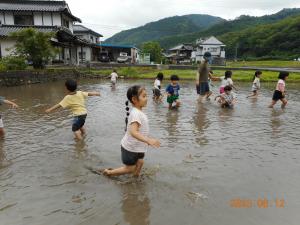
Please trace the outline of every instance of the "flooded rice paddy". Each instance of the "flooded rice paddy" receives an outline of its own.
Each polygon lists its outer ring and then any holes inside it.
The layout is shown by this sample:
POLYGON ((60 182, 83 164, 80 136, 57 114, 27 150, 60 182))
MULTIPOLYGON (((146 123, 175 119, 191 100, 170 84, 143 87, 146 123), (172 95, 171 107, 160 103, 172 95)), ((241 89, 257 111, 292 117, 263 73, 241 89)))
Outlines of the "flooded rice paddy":
POLYGON ((289 104, 286 110, 281 110, 279 104, 273 109, 267 109, 275 84, 262 84, 262 93, 257 101, 246 99, 251 85, 239 83, 238 104, 233 110, 219 108, 213 100, 204 104, 197 103, 193 82, 182 82, 181 99, 183 103, 179 110, 168 111, 166 101, 162 104, 154 104, 151 98, 152 81, 122 81, 118 83, 116 89, 112 90, 109 82, 96 80, 81 80, 80 90, 101 91, 102 97, 90 97, 87 102, 88 114, 86 125, 88 134, 83 142, 75 143, 71 129, 71 115, 66 111, 59 111, 49 115, 44 114, 45 109, 61 100, 65 94, 63 82, 6 88, 1 87, 0 94, 16 101, 22 107, 18 110, 7 109, 4 105, 0 108, 6 131, 6 138, 0 141, 0 225, 66 225, 113 225, 117 224, 144 225, 231 225, 235 224, 252 225, 294 225, 299 224, 300 196, 300 85, 287 84, 289 104), (125 104, 127 87, 135 83, 145 85, 149 94, 148 106, 145 110, 150 121, 151 135, 161 140, 162 146, 158 149, 150 149, 146 155, 144 168, 140 179, 134 179, 127 176, 111 179, 93 174, 84 167, 87 165, 101 168, 121 166, 120 141, 124 134, 125 104))

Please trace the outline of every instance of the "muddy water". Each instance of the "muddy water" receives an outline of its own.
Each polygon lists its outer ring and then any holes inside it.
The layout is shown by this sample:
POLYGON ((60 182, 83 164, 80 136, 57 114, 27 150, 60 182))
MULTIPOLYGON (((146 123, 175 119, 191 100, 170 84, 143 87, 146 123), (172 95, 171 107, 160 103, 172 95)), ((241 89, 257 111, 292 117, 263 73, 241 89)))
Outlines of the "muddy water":
MULTIPOLYGON (((219 225, 246 224, 280 225, 285 224, 296 225, 300 219, 300 177, 299 173, 300 169, 300 85, 288 85, 289 97, 289 106, 284 112, 278 106, 273 110, 266 108, 269 103, 274 84, 263 84, 263 93, 257 101, 244 99, 250 87, 240 84, 238 95, 238 104, 234 110, 221 109, 212 101, 203 105, 197 104, 193 83, 182 83, 181 98, 184 106, 178 111, 168 111, 166 103, 159 105, 153 103, 151 97, 145 110, 149 118, 152 134, 161 140, 162 146, 159 150, 150 149, 146 156, 145 168, 141 179, 135 180, 127 176, 111 179, 96 175, 85 169, 85 164, 101 168, 121 166, 120 155, 120 141, 123 135, 125 110, 125 93, 127 88, 133 81, 120 82, 115 90, 111 90, 108 82, 92 81, 81 81, 80 90, 101 90, 102 97, 92 97, 88 99, 87 105, 89 113, 86 123, 88 134, 83 143, 75 143, 71 130, 71 117, 67 111, 60 111, 47 116, 43 112, 47 106, 57 103, 64 96, 64 89, 61 82, 23 87, 1 88, 0 94, 16 100, 22 108, 17 111, 1 106, 6 132, 6 138, 0 141, 0 224, 7 225, 49 225, 80 224, 93 225, 104 224, 159 225, 163 224, 182 225, 219 225)), ((151 81, 134 81, 146 86, 151 94, 151 81)))

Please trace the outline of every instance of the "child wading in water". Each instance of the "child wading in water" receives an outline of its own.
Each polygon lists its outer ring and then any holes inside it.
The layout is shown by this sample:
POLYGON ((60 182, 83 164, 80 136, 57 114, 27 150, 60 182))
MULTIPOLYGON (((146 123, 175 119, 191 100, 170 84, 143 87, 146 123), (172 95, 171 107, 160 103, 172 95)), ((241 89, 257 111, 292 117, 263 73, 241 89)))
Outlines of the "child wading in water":
POLYGON ((162 100, 162 96, 163 97, 161 93, 161 83, 164 77, 163 73, 159 72, 154 83, 153 92, 153 97, 154 101, 159 102, 163 101, 162 100))
POLYGON ((121 156, 124 166, 116 169, 105 169, 103 172, 104 175, 111 176, 117 176, 125 174, 132 174, 138 178, 144 163, 144 154, 147 152, 148 146, 157 147, 161 146, 159 141, 148 136, 149 132, 148 118, 147 117, 142 110, 147 104, 147 96, 145 88, 138 86, 133 86, 128 89, 127 93, 127 97, 133 106, 133 107, 129 114, 128 100, 125 102, 126 106, 127 116, 125 120, 126 124, 126 132, 121 142, 121 156))
POLYGON ((118 76, 117 71, 114 69, 110 76, 111 80, 111 86, 115 87, 114 86, 116 85, 118 76))
POLYGON ((74 116, 74 117, 72 128, 72 132, 73 130, 75 136, 78 140, 82 139, 85 132, 84 126, 87 115, 87 112, 85 104, 86 98, 89 96, 100 96, 100 92, 88 92, 76 91, 77 89, 77 82, 73 80, 68 80, 65 82, 65 86, 68 94, 67 94, 61 102, 46 110, 46 113, 49 113, 61 107, 65 109, 66 108, 70 109, 74 116))
MULTIPOLYGON (((12 108, 18 108, 18 105, 12 101, 8 100, 7 101, 4 97, 0 96, 0 105, 4 104, 2 103, 12 106, 12 108)), ((0 113, 0 138, 2 135, 3 137, 5 133, 4 132, 4 127, 2 117, 0 113)))
POLYGON ((224 89, 224 93, 216 97, 215 99, 216 101, 218 97, 219 98, 218 102, 219 102, 222 108, 233 108, 233 107, 236 102, 236 100, 232 92, 230 91, 232 91, 232 87, 230 86, 225 86, 224 89))
POLYGON ((211 76, 211 79, 214 81, 221 81, 221 85, 219 90, 220 94, 223 94, 225 92, 224 89, 226 86, 230 86, 231 87, 237 91, 237 88, 234 86, 233 81, 231 77, 232 77, 232 71, 227 71, 226 70, 225 75, 226 76, 220 77, 211 76))
POLYGON ((172 75, 170 79, 171 79, 171 83, 167 86, 166 90, 167 94, 167 101, 169 104, 169 109, 171 109, 173 108, 173 104, 174 102, 176 103, 175 106, 176 108, 180 107, 179 94, 180 87, 178 83, 179 79, 180 78, 176 75, 172 75))
POLYGON ((282 103, 281 108, 285 108, 285 107, 287 104, 287 99, 285 97, 285 82, 290 73, 286 72, 280 72, 279 76, 278 77, 279 80, 277 84, 276 89, 274 92, 272 100, 272 102, 269 106, 269 108, 273 108, 273 106, 278 102, 276 101, 281 100, 282 103))
POLYGON ((252 91, 252 95, 247 96, 247 98, 253 97, 254 99, 254 97, 258 97, 258 92, 260 89, 260 78, 262 74, 262 72, 260 71, 256 71, 253 79, 252 91))

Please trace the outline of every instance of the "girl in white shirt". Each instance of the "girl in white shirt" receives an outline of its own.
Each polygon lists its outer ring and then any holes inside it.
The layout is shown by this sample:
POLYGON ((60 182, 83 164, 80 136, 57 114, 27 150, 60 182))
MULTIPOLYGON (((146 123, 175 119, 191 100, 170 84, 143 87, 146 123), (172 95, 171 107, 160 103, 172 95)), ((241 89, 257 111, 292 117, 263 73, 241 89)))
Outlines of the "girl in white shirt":
POLYGON ((260 89, 260 78, 262 74, 262 72, 260 71, 256 71, 253 79, 252 90, 252 95, 247 96, 247 98, 252 97, 250 98, 254 98, 258 96, 258 92, 260 89))
POLYGON ((162 96, 163 97, 161 93, 161 83, 164 77, 163 73, 159 72, 154 83, 153 92, 153 97, 154 101, 159 102, 163 101, 162 100, 162 96))
POLYGON ((126 106, 127 116, 125 120, 126 124, 126 132, 121 142, 121 156, 124 166, 116 169, 105 169, 103 172, 104 175, 111 176, 117 176, 125 174, 132 174, 137 177, 139 176, 141 170, 144 163, 144 154, 147 152, 148 146, 156 147, 157 149, 160 145, 160 142, 157 140, 149 137, 149 130, 148 119, 142 110, 147 104, 147 94, 145 88, 136 85, 129 88, 127 92, 127 98, 131 103, 133 107, 129 114, 128 100, 126 102, 126 106))
POLYGON ((280 72, 278 79, 279 79, 277 84, 276 86, 276 90, 275 90, 273 95, 272 102, 269 106, 269 108, 273 108, 273 107, 277 102, 279 99, 282 103, 281 108, 285 108, 285 107, 287 104, 287 100, 285 96, 285 82, 290 73, 287 72, 280 72))

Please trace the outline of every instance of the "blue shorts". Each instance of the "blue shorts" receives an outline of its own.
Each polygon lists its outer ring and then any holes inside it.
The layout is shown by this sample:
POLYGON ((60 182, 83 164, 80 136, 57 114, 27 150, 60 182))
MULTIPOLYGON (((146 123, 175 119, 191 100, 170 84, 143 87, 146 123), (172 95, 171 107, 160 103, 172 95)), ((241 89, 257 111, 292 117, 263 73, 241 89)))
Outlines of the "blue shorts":
POLYGON ((136 165, 136 164, 139 159, 143 159, 145 154, 143 153, 141 153, 131 152, 127 150, 121 146, 121 156, 123 164, 131 166, 136 165))
POLYGON ((197 89, 197 93, 201 95, 205 95, 206 93, 210 92, 209 83, 207 82, 200 82, 199 89, 198 91, 197 89))
POLYGON ((72 129, 73 132, 78 131, 80 129, 84 126, 87 115, 86 113, 85 115, 83 115, 75 116, 73 120, 72 129))

